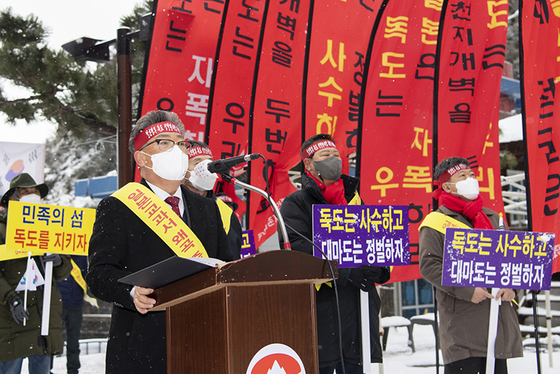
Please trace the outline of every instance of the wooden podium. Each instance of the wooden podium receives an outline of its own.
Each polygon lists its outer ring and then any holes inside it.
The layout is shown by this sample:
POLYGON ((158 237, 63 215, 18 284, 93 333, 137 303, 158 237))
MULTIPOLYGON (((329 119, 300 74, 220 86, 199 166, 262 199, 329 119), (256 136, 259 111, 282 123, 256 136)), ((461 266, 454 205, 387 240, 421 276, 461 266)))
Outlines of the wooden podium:
MULTIPOLYGON (((285 345, 294 350, 301 359, 307 374, 318 373, 318 356, 315 295, 317 285, 333 279, 327 261, 297 251, 285 250, 263 252, 237 261, 222 264, 155 290, 153 295, 157 302, 152 311, 166 310, 167 323, 167 373, 190 373, 245 374, 253 358, 263 347, 276 343, 285 345)), ((331 261, 336 278, 338 272, 337 262, 331 261)))

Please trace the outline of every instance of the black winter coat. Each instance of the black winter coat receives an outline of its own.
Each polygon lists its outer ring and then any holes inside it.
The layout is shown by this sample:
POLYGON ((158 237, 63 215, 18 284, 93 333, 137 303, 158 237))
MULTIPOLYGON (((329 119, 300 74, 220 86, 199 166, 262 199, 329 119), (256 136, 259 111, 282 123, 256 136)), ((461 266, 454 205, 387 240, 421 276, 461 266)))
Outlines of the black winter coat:
MULTIPOLYGON (((27 269, 27 258, 19 258, 0 262, 0 361, 9 361, 33 355, 57 355, 63 353, 62 320, 62 305, 61 296, 55 281, 62 280, 70 274, 72 266, 69 255, 59 255, 62 261, 60 265, 53 267, 53 281, 51 293, 51 300, 49 326, 49 336, 41 336, 41 323, 42 319, 44 286, 38 287, 36 291, 28 291, 27 302, 27 309, 29 316, 25 325, 14 321, 9 305, 13 296, 19 296, 21 300, 25 300, 24 291, 14 291, 27 269)), ((7 209, 0 212, 0 244, 4 244, 6 233, 7 209)), ((32 256, 42 274, 44 275, 44 263, 41 256, 32 256)))
MULTIPOLYGON (((70 275, 62 281, 57 281, 57 285, 61 294, 64 308, 73 307, 79 307, 83 305, 84 297, 84 292, 82 288, 76 281, 72 275, 70 275)), ((71 258, 76 264, 80 269, 84 279, 87 272, 87 257, 83 256, 72 255, 71 258)))
MULTIPOLYGON (((102 200, 98 207, 89 249, 89 269, 86 280, 93 294, 102 300, 113 303, 113 308, 106 361, 106 373, 130 374, 166 374, 166 325, 165 312, 150 312, 142 315, 136 310, 130 292, 133 287, 119 282, 118 279, 175 255, 173 251, 125 205, 113 196, 102 200)), ((188 191, 187 187, 181 186, 185 207, 190 217, 190 227, 203 244, 209 256, 226 261, 237 259, 229 249, 228 242, 216 203, 211 200, 188 191)))
MULTIPOLYGON (((314 180, 302 173, 302 189, 293 193, 286 197, 281 206, 281 214, 285 221, 292 249, 313 255, 313 245, 295 233, 290 227, 296 230, 308 239, 313 240, 312 215, 312 209, 314 204, 328 204, 325 199, 319 187, 314 180)), ((347 280, 352 269, 339 269, 339 276, 337 280, 341 318, 342 340, 344 360, 353 364, 361 365, 361 333, 359 289, 347 280)), ((335 293, 332 287, 323 285, 316 294, 317 310, 317 321, 319 356, 319 366, 324 367, 334 365, 340 362, 339 337, 335 293)), ((379 313, 381 302, 377 292, 375 288, 369 294, 371 362, 382 362, 382 352, 379 335, 379 313)), ((359 179, 342 174, 345 192, 345 197, 348 202, 352 199, 358 186, 359 179)), ((390 277, 389 267, 378 267, 379 273, 376 283, 380 284, 388 281, 390 277)))

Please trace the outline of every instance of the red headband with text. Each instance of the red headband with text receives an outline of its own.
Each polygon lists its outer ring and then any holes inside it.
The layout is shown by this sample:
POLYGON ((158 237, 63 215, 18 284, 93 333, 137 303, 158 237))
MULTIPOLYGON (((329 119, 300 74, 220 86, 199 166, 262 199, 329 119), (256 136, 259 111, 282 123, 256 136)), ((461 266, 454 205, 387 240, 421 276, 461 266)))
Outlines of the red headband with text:
POLYGON ((211 151, 208 147, 194 146, 189 149, 189 153, 188 154, 189 158, 192 158, 203 155, 207 155, 213 158, 213 155, 211 151))
POLYGON ((154 124, 148 127, 143 130, 135 137, 134 142, 135 150, 139 151, 142 146, 146 144, 150 139, 159 134, 162 133, 174 132, 182 135, 180 130, 177 125, 167 121, 154 124))
POLYGON ((336 148, 336 146, 334 142, 330 140, 325 140, 314 143, 301 152, 300 156, 302 160, 310 157, 315 153, 320 150, 327 148, 336 148))
POLYGON ((456 165, 451 167, 446 171, 439 176, 438 180, 439 184, 447 182, 452 176, 461 170, 468 169, 471 167, 464 163, 460 163, 456 165))

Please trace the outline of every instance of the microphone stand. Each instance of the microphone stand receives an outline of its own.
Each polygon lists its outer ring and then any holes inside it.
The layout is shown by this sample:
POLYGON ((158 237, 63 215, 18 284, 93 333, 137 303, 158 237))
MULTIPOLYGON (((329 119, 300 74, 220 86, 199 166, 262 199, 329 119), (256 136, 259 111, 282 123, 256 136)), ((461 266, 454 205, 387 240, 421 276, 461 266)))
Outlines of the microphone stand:
POLYGON ((284 221, 280 213, 279 209, 277 205, 271 197, 263 190, 240 181, 234 177, 226 173, 220 173, 222 179, 229 183, 231 183, 245 189, 256 193, 267 199, 273 209, 274 214, 278 220, 278 221, 283 239, 284 247, 285 250, 290 250, 291 246, 289 241, 287 232, 284 221))

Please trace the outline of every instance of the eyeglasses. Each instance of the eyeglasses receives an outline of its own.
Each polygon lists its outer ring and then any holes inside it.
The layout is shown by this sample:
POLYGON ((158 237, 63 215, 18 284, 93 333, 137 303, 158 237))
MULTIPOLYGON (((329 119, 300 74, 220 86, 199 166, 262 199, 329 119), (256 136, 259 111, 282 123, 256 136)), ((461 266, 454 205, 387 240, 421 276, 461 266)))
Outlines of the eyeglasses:
POLYGON ((186 141, 177 141, 177 142, 170 139, 155 139, 155 140, 144 145, 140 150, 144 149, 145 148, 154 143, 158 143, 157 144, 161 152, 165 152, 171 150, 176 144, 184 153, 188 153, 190 146, 186 141))

